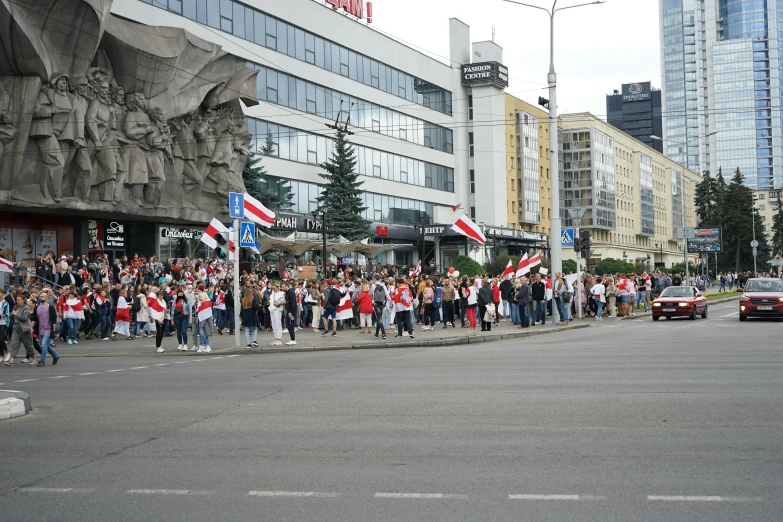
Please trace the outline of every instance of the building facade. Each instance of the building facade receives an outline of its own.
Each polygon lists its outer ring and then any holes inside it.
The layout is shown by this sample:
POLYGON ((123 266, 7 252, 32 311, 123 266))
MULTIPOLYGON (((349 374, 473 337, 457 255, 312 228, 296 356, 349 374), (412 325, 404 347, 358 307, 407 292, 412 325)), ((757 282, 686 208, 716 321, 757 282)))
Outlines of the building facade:
POLYGON ((778 210, 778 200, 783 197, 783 193, 779 190, 754 190, 754 197, 755 199, 754 204, 758 212, 760 218, 764 224, 766 237, 771 247, 772 244, 774 231, 773 230, 773 220, 778 210))
POLYGON ((783 134, 781 126, 781 45, 778 34, 783 28, 783 3, 769 0, 659 0, 662 84, 664 115, 665 154, 696 172, 741 169, 748 185, 766 190, 783 186, 783 134))
MULTIPOLYGON (((651 268, 655 266, 668 266, 683 260, 683 243, 675 238, 675 227, 696 226, 694 202, 696 184, 702 179, 699 175, 683 167, 645 144, 588 113, 570 115, 560 121, 560 180, 561 214, 564 228, 578 227, 592 232, 593 255, 587 266, 594 265, 607 258, 619 259, 651 268), (576 212, 581 220, 574 219, 569 210, 576 212)), ((564 248, 564 259, 575 259, 575 251, 564 248)))
MULTIPOLYGON (((470 43, 470 27, 458 20, 449 20, 451 61, 446 63, 432 58, 385 35, 365 23, 363 10, 357 17, 315 0, 291 0, 284 2, 213 0, 162 2, 149 0, 115 0, 113 9, 120 15, 143 24, 165 24, 183 27, 204 40, 219 41, 226 51, 243 58, 258 72, 257 106, 245 108, 254 151, 260 151, 268 139, 273 145, 263 164, 270 176, 279 177, 294 192, 293 202, 283 212, 304 219, 316 209, 322 181, 320 164, 332 155, 334 131, 326 127, 336 121, 348 122, 364 192, 365 217, 373 223, 368 232, 375 242, 407 243, 411 245, 379 256, 380 263, 415 264, 422 257, 420 226, 450 225, 456 219, 452 208, 458 204, 488 226, 507 227, 505 211, 493 203, 495 197, 505 198, 506 181, 503 126, 481 124, 502 119, 505 112, 503 92, 509 80, 502 64, 502 49, 493 42, 470 43), (471 171, 478 189, 469 193, 471 171), (476 112, 475 127, 468 120, 469 110, 476 112), (492 63, 491 71, 482 65, 492 63)), ((425 234, 427 263, 440 264, 439 236, 425 234)), ((449 255, 467 252, 467 242, 449 251, 449 255)))
POLYGON ((612 95, 607 95, 606 100, 607 122, 663 154, 663 125, 661 91, 651 86, 651 82, 639 82, 637 83, 622 84, 621 91, 615 90, 612 95), (659 139, 653 139, 654 135, 659 139))

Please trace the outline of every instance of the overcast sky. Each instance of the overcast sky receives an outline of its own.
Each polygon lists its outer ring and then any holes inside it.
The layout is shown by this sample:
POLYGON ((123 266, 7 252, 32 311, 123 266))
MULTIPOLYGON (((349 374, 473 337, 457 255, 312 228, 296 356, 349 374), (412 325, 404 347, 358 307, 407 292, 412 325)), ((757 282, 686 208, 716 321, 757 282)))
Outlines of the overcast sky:
MULTIPOLYGON (((607 0, 604 4, 581 7, 560 12, 555 16, 555 66, 558 77, 558 106, 561 113, 589 111, 605 120, 605 96, 625 83, 651 80, 654 87, 661 87, 659 51, 658 0, 607 0)), ((497 0, 373 0, 373 26, 423 49, 449 58, 448 19, 455 16, 471 27, 471 42, 491 40, 493 25, 495 29, 495 42, 503 48, 505 65, 509 67, 510 85, 506 92, 535 104, 539 95, 544 95, 549 61, 549 16, 542 11, 497 0)), ((550 8, 553 0, 526 0, 526 3, 550 8)), ((589 0, 558 0, 558 7, 578 4, 589 0)))

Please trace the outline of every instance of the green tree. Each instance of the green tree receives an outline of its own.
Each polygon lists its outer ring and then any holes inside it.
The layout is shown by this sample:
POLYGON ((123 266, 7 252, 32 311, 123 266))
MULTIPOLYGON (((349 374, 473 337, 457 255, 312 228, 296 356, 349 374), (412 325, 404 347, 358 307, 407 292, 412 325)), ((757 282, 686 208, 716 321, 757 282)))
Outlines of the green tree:
POLYGON ((277 212, 291 209, 294 195, 289 182, 282 178, 270 176, 262 164, 262 156, 274 156, 277 144, 273 140, 271 132, 267 133, 266 139, 260 150, 260 155, 252 151, 248 155, 247 162, 243 170, 243 179, 247 193, 255 198, 272 211, 277 212))
POLYGON ((484 273, 484 268, 478 262, 467 256, 460 255, 455 258, 452 265, 460 274, 460 276, 465 276, 472 277, 484 273))
POLYGON ((364 183, 358 180, 358 174, 355 170, 356 162, 355 152, 346 139, 346 133, 338 128, 334 144, 334 152, 329 160, 320 166, 325 172, 318 174, 327 181, 322 188, 321 196, 317 199, 320 211, 325 212, 325 223, 327 233, 334 236, 341 235, 350 240, 359 240, 368 236, 368 227, 371 222, 363 218, 363 213, 367 208, 363 203, 361 187, 364 183))
POLYGON ((753 264, 752 251, 750 244, 753 234, 753 194, 751 189, 744 184, 744 177, 738 167, 731 181, 726 188, 725 195, 722 199, 720 213, 722 220, 724 252, 722 258, 724 267, 731 270, 738 271, 751 269, 753 264))
POLYGON ((562 262, 562 266, 563 274, 567 275, 576 273, 576 261, 569 259, 563 259, 562 262))
POLYGON ((713 227, 718 225, 720 221, 718 209, 718 195, 717 180, 712 177, 709 171, 705 171, 703 180, 695 186, 695 204, 697 216, 702 227, 713 227))
POLYGON ((630 273, 634 273, 638 270, 635 265, 624 261, 611 258, 607 258, 602 261, 591 271, 597 275, 624 273, 622 274, 630 273))
POLYGON ((776 203, 777 209, 773 218, 772 229, 772 236, 773 238, 771 251, 772 257, 777 258, 783 257, 783 205, 780 198, 779 195, 776 203))

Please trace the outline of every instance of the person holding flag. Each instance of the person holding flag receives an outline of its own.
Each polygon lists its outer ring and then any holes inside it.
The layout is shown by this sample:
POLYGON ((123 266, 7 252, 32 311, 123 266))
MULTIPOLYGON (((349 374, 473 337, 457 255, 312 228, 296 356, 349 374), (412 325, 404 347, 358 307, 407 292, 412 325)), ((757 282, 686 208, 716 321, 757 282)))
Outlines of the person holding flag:
POLYGON ((156 329, 156 352, 159 353, 165 352, 161 345, 163 336, 165 332, 165 312, 166 306, 163 291, 158 290, 157 292, 150 292, 146 300, 147 306, 147 311, 150 318, 154 322, 156 329))
POLYGON ((129 328, 130 322, 130 307, 126 299, 126 290, 123 288, 119 290, 119 295, 117 300, 115 316, 115 327, 111 337, 111 339, 115 342, 117 333, 126 336, 126 340, 132 340, 133 338, 130 334, 129 328))
POLYGON ((209 299, 207 293, 202 291, 198 295, 197 302, 198 331, 200 344, 197 351, 200 353, 206 352, 207 353, 211 352, 211 348, 209 344, 209 338, 212 334, 212 303, 209 299))
POLYGON ((68 327, 67 342, 69 345, 78 344, 78 334, 80 321, 84 319, 83 305, 81 299, 79 298, 75 289, 71 289, 68 297, 65 303, 63 314, 64 319, 67 321, 68 327))

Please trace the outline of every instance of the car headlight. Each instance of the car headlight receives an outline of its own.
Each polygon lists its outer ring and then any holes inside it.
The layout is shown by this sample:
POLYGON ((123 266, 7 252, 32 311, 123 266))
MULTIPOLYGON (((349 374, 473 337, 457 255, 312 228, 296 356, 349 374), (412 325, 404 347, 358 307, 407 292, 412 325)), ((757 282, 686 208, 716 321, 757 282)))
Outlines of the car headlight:
POLYGON ((780 297, 779 300, 779 302, 783 302, 783 297, 780 297))
POLYGON ((746 295, 742 295, 740 298, 741 301, 750 301, 750 297, 749 297, 746 295))
POLYGON ((691 306, 691 303, 683 302, 677 304, 679 305, 677 306, 682 307, 686 307, 691 306))
MULTIPOLYGON (((658 302, 654 303, 653 304, 654 307, 658 307, 662 306, 661 303, 656 303, 658 302)), ((780 299, 783 300, 783 298, 780 299)))

